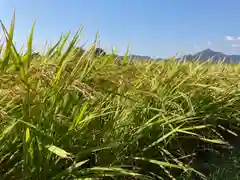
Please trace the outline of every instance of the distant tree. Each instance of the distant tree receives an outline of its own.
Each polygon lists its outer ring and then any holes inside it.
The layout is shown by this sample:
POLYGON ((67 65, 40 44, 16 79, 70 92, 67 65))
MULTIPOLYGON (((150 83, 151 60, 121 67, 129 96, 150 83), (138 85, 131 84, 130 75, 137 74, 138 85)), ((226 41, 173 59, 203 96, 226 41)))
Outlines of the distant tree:
MULTIPOLYGON (((35 51, 33 51, 31 55, 31 58, 39 58, 41 56, 39 52, 35 51)), ((27 52, 26 53, 25 51, 24 56, 27 56, 27 52)))
POLYGON ((95 52, 95 56, 100 56, 101 55, 105 56, 106 55, 105 51, 101 48, 96 48, 95 52))
MULTIPOLYGON (((74 51, 74 52, 76 56, 76 57, 80 57, 85 51, 82 47, 77 47, 74 51)), ((94 54, 96 56, 101 56, 99 55, 104 56, 106 55, 106 52, 101 48, 96 48, 94 54)))
POLYGON ((77 47, 74 51, 76 54, 81 55, 84 53, 84 49, 81 47, 77 47))
POLYGON ((41 56, 39 52, 33 52, 32 54, 32 58, 39 58, 41 56))
POLYGON ((74 51, 75 56, 76 58, 80 58, 82 56, 85 51, 82 47, 77 47, 74 51))

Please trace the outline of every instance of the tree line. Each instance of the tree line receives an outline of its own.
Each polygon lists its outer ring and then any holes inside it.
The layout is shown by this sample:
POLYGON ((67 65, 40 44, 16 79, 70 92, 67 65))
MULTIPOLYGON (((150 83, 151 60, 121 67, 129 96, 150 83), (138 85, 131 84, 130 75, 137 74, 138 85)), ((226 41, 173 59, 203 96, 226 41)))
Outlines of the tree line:
MULTIPOLYGON (((94 54, 94 56, 105 56, 106 54, 106 52, 101 48, 96 48, 94 54)), ((75 48, 74 52, 76 55, 77 56, 81 56, 85 51, 82 47, 79 47, 75 48)), ((37 58, 41 56, 41 55, 40 53, 35 51, 35 52, 32 53, 32 58, 37 58)))

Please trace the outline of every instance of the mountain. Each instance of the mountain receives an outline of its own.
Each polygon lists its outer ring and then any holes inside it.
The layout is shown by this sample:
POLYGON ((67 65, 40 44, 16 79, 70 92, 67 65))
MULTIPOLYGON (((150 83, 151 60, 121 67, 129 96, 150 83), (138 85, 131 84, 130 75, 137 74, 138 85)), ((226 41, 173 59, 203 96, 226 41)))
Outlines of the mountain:
POLYGON ((144 60, 148 60, 152 58, 148 56, 134 55, 134 54, 129 56, 133 59, 144 60))
POLYGON ((210 49, 206 49, 193 55, 186 55, 181 58, 192 61, 194 60, 205 61, 211 58, 213 62, 216 62, 224 60, 225 63, 240 63, 240 55, 227 55, 223 53, 219 52, 216 52, 210 49))
MULTIPOLYGON (((211 59, 213 63, 214 63, 225 60, 224 61, 224 63, 232 63, 236 64, 240 63, 240 55, 229 55, 219 52, 214 51, 210 49, 206 49, 193 55, 185 55, 182 57, 176 59, 179 60, 185 59, 188 61, 197 61, 195 60, 201 61, 203 62, 208 60, 211 59)), ((133 54, 128 56, 129 59, 131 57, 132 60, 168 60, 166 59, 161 59, 163 58, 156 59, 150 58, 152 57, 146 56, 136 55, 133 54)), ((117 56, 119 60, 123 60, 124 56, 118 56, 117 54, 116 58, 117 56)))

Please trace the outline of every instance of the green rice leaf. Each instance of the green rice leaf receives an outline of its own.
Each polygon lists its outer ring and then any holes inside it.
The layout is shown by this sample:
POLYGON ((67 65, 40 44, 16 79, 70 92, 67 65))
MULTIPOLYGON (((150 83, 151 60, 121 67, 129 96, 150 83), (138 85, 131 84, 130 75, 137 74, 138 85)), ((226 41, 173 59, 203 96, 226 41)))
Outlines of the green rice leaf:
POLYGON ((174 134, 179 130, 182 125, 179 126, 168 133, 164 135, 157 140, 155 141, 151 144, 142 150, 145 151, 154 146, 158 144, 169 137, 170 136, 174 134))
POLYGON ((25 141, 28 142, 30 138, 30 132, 29 128, 26 128, 25 137, 25 141))
POLYGON ((129 49, 129 45, 127 49, 127 50, 122 61, 121 60, 121 65, 123 65, 127 64, 128 60, 129 49))
POLYGON ((92 167, 94 168, 89 168, 89 170, 93 171, 108 172, 115 172, 119 173, 123 175, 136 176, 141 176, 141 174, 137 173, 136 173, 132 171, 117 167, 92 167))
POLYGON ((0 134, 0 139, 4 138, 7 134, 11 132, 11 131, 18 123, 18 121, 15 122, 9 125, 5 128, 3 130, 0 134))
POLYGON ((10 50, 13 42, 13 38, 15 23, 15 12, 14 12, 12 20, 10 27, 9 34, 7 31, 2 21, 0 21, 1 23, 2 28, 5 34, 5 36, 7 40, 7 42, 3 58, 2 70, 4 70, 8 64, 9 63, 10 55, 10 50))
POLYGON ((30 64, 30 63, 32 59, 32 55, 33 49, 32 51, 33 36, 34 31, 36 22, 35 20, 31 30, 28 40, 27 53, 27 60, 26 64, 28 68, 30 64))
POLYGON ((206 142, 210 142, 211 143, 225 145, 229 145, 229 143, 225 141, 224 141, 221 139, 211 139, 203 138, 199 138, 202 140, 206 142))
POLYGON ((87 108, 87 104, 84 104, 81 109, 79 114, 72 124, 72 125, 69 130, 73 130, 75 127, 76 129, 76 127, 83 118, 84 113, 87 108))
POLYGON ((138 157, 134 157, 133 159, 137 160, 141 160, 149 162, 153 164, 154 164, 167 167, 180 169, 185 170, 186 170, 186 167, 182 166, 183 165, 172 164, 167 162, 155 160, 154 159, 150 159, 138 157))
POLYGON ((52 145, 47 145, 46 147, 48 150, 62 158, 66 158, 69 159, 71 154, 60 148, 56 146, 52 145))
POLYGON ((59 47, 57 51, 58 51, 58 55, 61 56, 63 49, 66 43, 69 38, 70 34, 70 32, 68 32, 68 34, 63 38, 62 42, 59 47))

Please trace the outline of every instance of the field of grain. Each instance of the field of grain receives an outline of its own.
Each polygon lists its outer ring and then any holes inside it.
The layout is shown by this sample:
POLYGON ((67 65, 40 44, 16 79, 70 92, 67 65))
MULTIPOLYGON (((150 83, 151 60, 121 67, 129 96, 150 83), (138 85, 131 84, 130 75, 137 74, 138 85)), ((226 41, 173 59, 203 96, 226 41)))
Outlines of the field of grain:
POLYGON ((93 43, 91 48, 82 53, 76 51, 80 33, 78 31, 71 40, 68 35, 61 37, 59 41, 46 52, 34 57, 32 46, 34 26, 29 36, 26 52, 19 52, 14 45, 14 18, 8 31, 2 23, 2 30, 6 36, 0 47, 0 154, 0 179, 98 179, 209 179, 221 179, 220 173, 230 174, 237 179, 238 163, 237 153, 232 153, 237 146, 239 130, 240 110, 240 65, 185 62, 181 64, 173 59, 167 61, 130 61, 126 55, 122 61, 118 61, 114 54, 96 56, 95 52, 97 41, 93 43), (223 163, 228 159, 228 165, 223 163))

